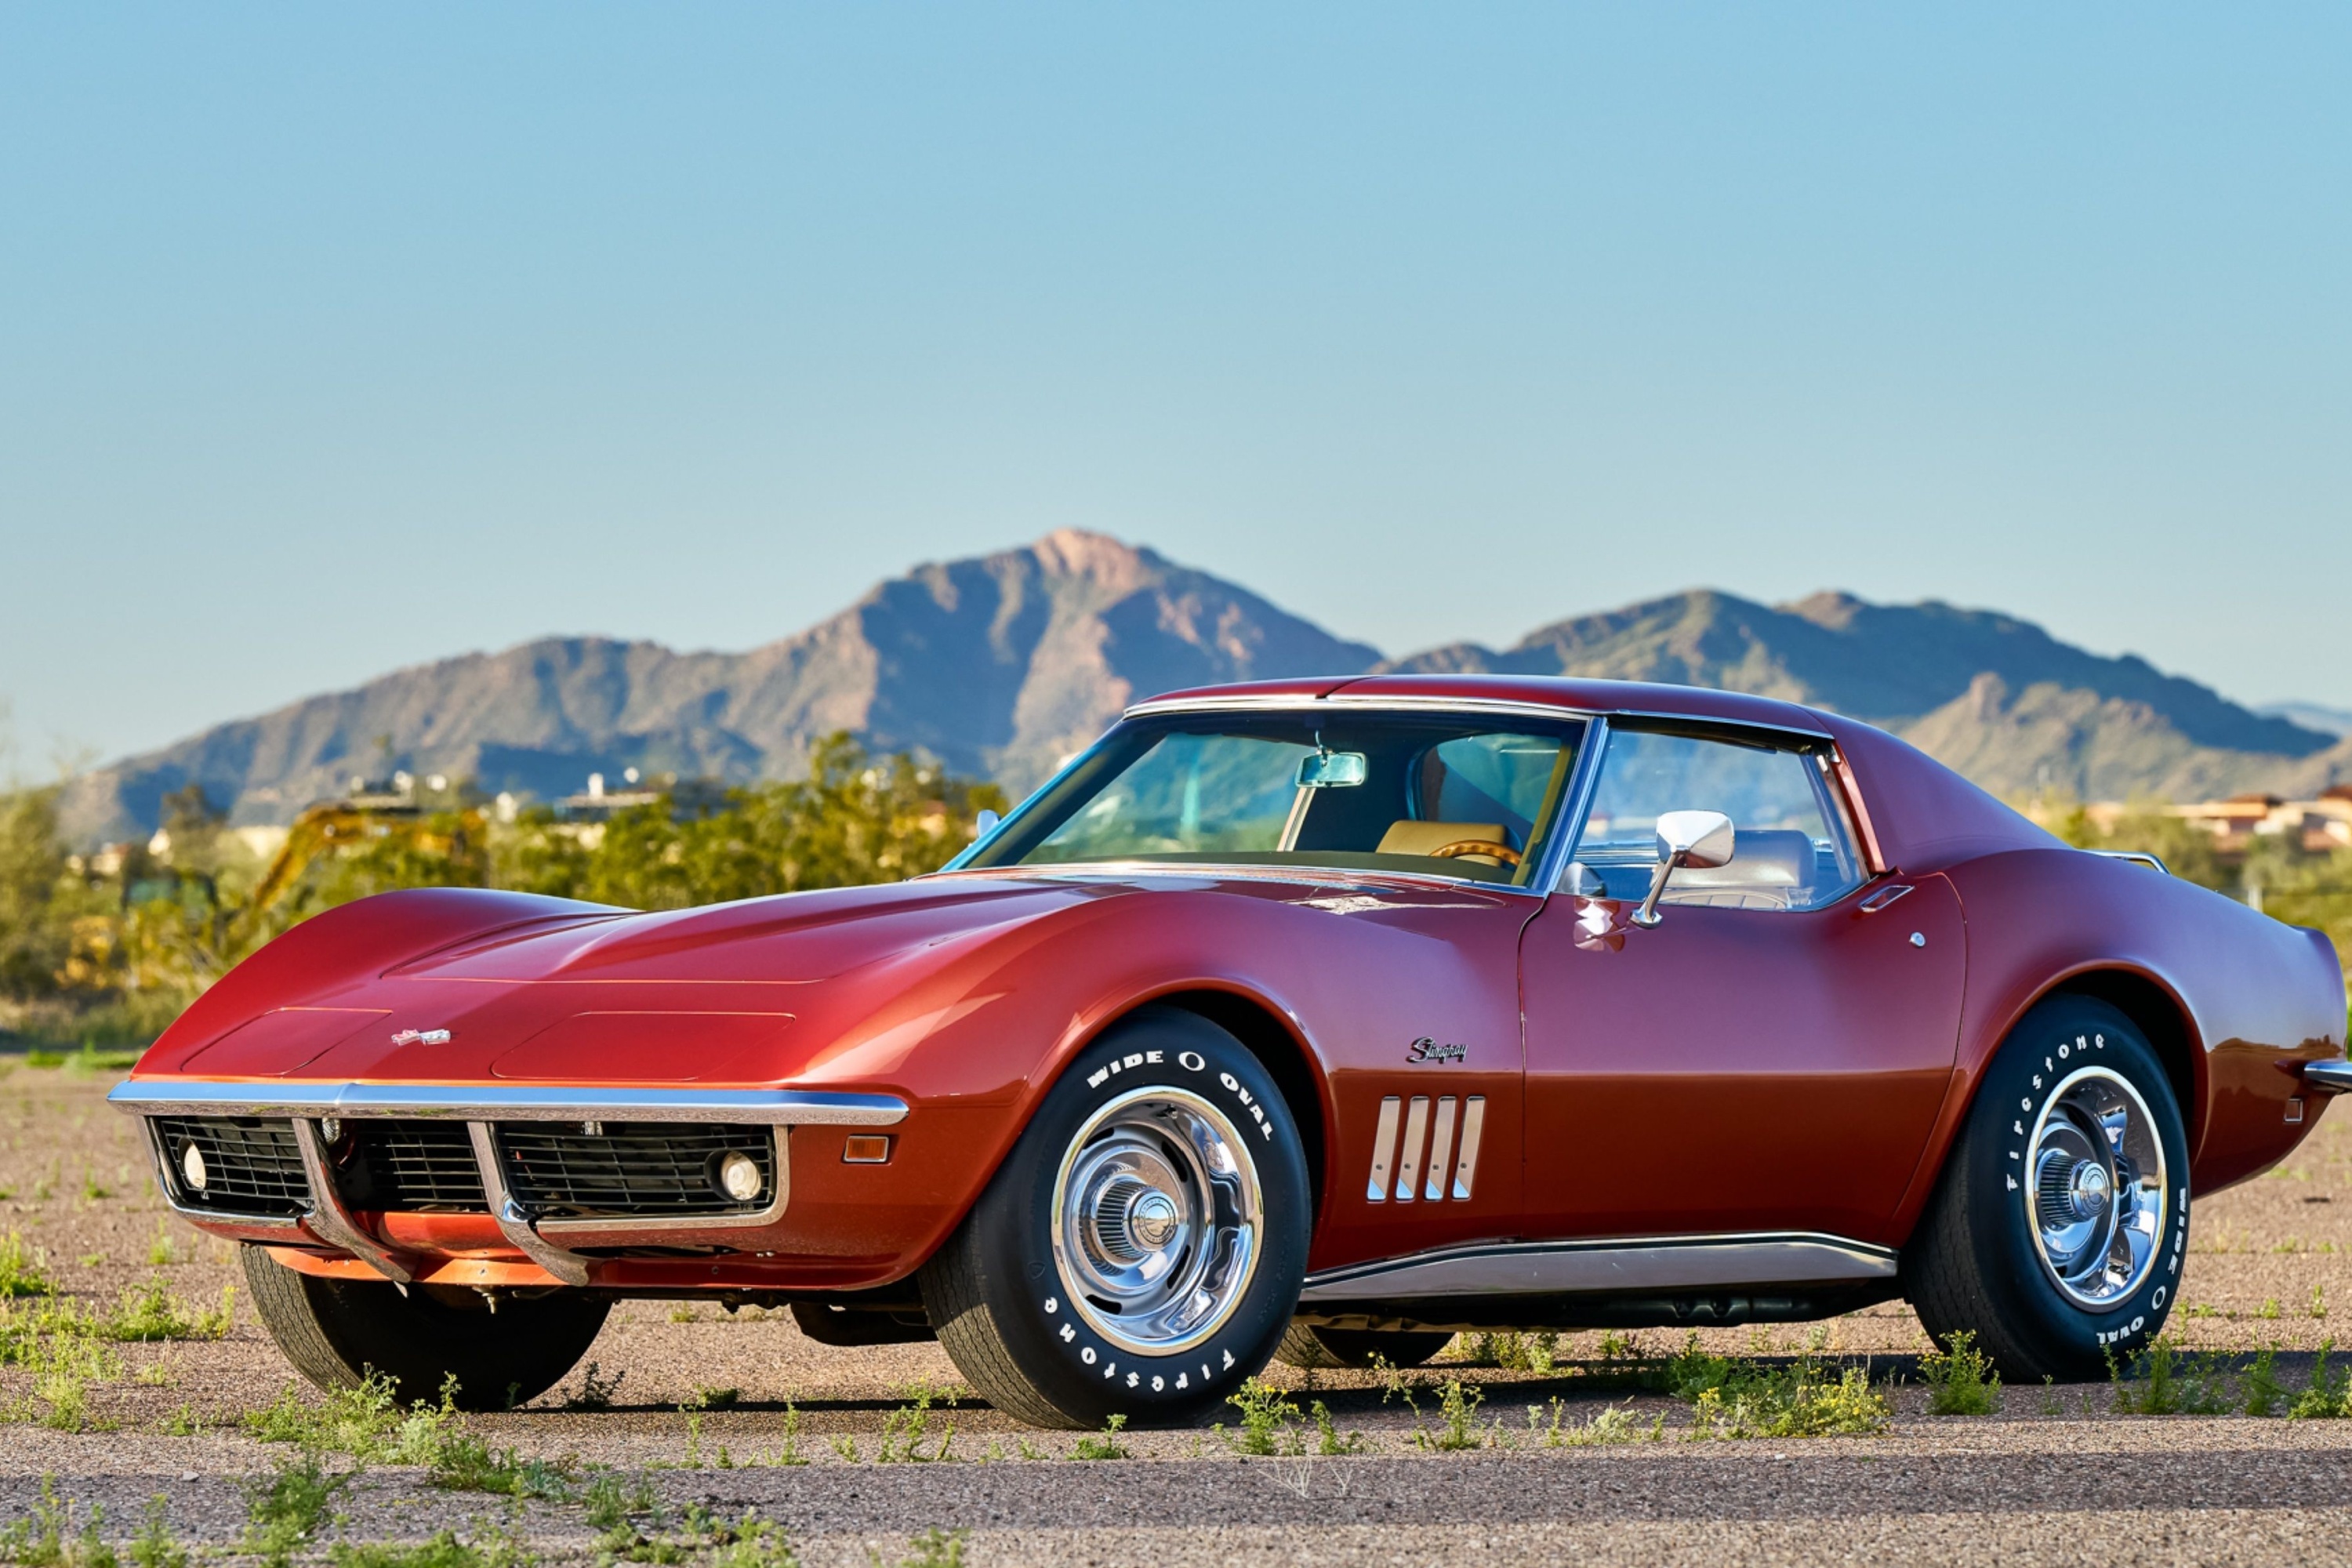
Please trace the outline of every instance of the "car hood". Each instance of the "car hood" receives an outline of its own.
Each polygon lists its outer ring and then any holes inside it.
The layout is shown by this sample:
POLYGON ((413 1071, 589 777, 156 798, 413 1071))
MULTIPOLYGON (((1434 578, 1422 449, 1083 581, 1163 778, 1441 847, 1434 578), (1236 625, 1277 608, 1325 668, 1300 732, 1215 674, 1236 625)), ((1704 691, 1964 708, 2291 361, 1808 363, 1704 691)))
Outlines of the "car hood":
POLYGON ((413 955, 377 953, 340 978, 280 960, 276 973, 302 977, 256 987, 184 1032, 178 1026, 142 1063, 140 1074, 352 1082, 520 1082, 618 1085, 832 1083, 869 1087, 890 1081, 914 1047, 960 1024, 985 1033, 991 1005, 1059 972, 1024 958, 1037 948, 1143 898, 1229 896, 1351 910, 1408 903, 1490 902, 1497 894, 1352 873, 1091 869, 967 873, 891 885, 816 891, 677 911, 628 913, 566 904, 443 940, 413 955))

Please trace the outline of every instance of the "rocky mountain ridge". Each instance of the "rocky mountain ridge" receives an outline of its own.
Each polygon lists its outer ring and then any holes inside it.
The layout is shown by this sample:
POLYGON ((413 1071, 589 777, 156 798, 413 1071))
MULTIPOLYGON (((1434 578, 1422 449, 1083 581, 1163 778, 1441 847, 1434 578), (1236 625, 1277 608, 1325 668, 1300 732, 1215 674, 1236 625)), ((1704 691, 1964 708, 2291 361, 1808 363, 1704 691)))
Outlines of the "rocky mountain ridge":
POLYGON ((1833 592, 1774 607, 1706 589, 1554 623, 1500 650, 1465 642, 1390 661, 1372 647, 1339 638, 1237 585, 1100 534, 1062 530, 1023 548, 914 569, 816 626, 743 653, 679 652, 649 641, 556 637, 396 671, 352 690, 319 695, 77 776, 62 805, 73 835, 85 843, 152 829, 163 795, 195 780, 239 822, 285 822, 306 804, 398 767, 549 797, 579 790, 589 773, 707 775, 741 782, 795 772, 815 736, 848 729, 881 750, 922 749, 953 767, 1024 791, 1138 698, 1181 686, 1292 675, 1471 669, 1675 681, 1765 693, 1845 711, 1897 731, 1998 791, 2059 789, 2098 799, 2150 793, 2183 798, 2259 787, 2294 794, 2352 777, 2352 741, 2250 710, 2137 658, 2091 655, 2014 617, 1941 605, 1881 605, 1833 592))

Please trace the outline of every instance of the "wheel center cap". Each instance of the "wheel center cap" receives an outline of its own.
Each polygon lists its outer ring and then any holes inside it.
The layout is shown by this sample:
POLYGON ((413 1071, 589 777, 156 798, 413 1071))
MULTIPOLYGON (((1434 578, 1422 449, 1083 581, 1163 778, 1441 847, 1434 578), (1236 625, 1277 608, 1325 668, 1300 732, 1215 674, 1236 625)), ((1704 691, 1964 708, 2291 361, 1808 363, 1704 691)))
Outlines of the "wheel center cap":
POLYGON ((1155 1189, 1147 1191, 1133 1201, 1128 1215, 1129 1233, 1148 1249, 1157 1251, 1164 1247, 1176 1236, 1180 1222, 1176 1205, 1168 1195, 1155 1189))
POLYGON ((2071 1184, 2073 1204, 2078 1215, 2086 1219, 2105 1210, 2110 1196, 2110 1180, 2103 1164, 2084 1161, 2075 1168, 2071 1184))

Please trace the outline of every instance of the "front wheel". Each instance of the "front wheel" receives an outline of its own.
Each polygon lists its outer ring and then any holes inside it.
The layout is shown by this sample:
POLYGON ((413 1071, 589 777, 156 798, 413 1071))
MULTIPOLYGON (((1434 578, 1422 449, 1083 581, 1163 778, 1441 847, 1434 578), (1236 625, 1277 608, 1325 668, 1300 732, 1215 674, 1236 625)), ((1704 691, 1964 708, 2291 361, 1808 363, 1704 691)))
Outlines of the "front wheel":
POLYGON ((2178 1294, 2189 1220, 2189 1165, 2182 1119, 2168 1077, 2139 1028, 2113 1006, 2082 996, 2058 996, 2038 1005, 2021 1021, 1990 1064, 1904 1263, 1906 1289, 1926 1330, 1939 1345, 1964 1331, 2011 1382, 2102 1376, 2111 1360, 2141 1349, 2159 1333, 2178 1294))
POLYGON ((278 1263, 261 1247, 244 1247, 243 1268, 257 1311, 282 1352, 309 1381, 327 1390, 358 1388, 372 1373, 389 1379, 394 1397, 404 1404, 437 1399, 450 1378, 456 1378, 454 1402, 464 1410, 497 1410, 522 1404, 555 1385, 590 1347, 606 1319, 610 1302, 563 1289, 531 1298, 504 1294, 494 1311, 478 1291, 415 1285, 404 1294, 390 1282, 357 1281, 306 1275, 278 1263))
POLYGON ((1230 1034, 1189 1012, 1156 1006, 1124 1021, 1070 1063, 964 1223, 921 1271, 926 1309, 958 1370, 995 1406, 1032 1425, 1094 1429, 1116 1414, 1139 1426, 1187 1425, 1202 1418, 1266 1363, 1290 1324, 1303 1277, 1312 1202, 1298 1131, 1280 1092, 1261 1063, 1230 1034))

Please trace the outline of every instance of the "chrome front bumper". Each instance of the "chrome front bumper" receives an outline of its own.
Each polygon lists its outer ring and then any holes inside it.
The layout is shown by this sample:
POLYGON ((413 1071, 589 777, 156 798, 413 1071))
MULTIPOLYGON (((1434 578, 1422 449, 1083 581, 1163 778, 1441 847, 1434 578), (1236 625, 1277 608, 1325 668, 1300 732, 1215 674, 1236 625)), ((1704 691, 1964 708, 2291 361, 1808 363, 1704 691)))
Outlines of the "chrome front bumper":
POLYGON ((108 1100, 130 1115, 289 1118, 309 1187, 309 1207, 299 1215, 241 1215, 184 1203, 169 1159, 152 1136, 162 1189, 173 1209, 191 1219, 266 1231, 299 1232, 349 1253, 404 1289, 417 1277, 412 1259, 368 1232, 341 1197, 319 1123, 326 1120, 360 1118, 441 1119, 466 1121, 491 1215, 505 1238, 559 1281, 586 1285, 592 1260, 552 1238, 595 1239, 608 1245, 656 1244, 682 1230, 753 1230, 781 1218, 789 1198, 789 1149, 782 1131, 795 1125, 892 1126, 907 1116, 907 1103, 892 1096, 789 1089, 614 1089, 515 1086, 132 1079, 117 1086, 108 1100), (495 1122, 516 1121, 740 1122, 774 1128, 776 1183, 772 1203, 757 1214, 667 1218, 533 1218, 513 1197, 492 1131, 495 1122))

